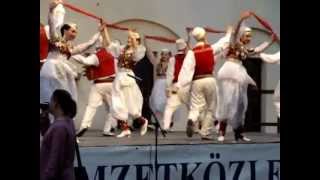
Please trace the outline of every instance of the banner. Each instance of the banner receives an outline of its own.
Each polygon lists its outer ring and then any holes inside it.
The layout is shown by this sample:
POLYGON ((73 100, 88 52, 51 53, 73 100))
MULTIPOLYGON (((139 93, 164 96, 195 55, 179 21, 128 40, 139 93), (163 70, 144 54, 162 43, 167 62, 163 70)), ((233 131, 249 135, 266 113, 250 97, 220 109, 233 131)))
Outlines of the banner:
MULTIPOLYGON (((280 180, 280 143, 271 143, 269 144, 208 144, 186 145, 162 145, 158 147, 158 179, 161 180, 226 180, 280 180)), ((154 152, 154 146, 109 146, 105 147, 84 147, 79 149, 83 160, 83 164, 87 169, 90 180, 147 180, 155 179, 154 152)))

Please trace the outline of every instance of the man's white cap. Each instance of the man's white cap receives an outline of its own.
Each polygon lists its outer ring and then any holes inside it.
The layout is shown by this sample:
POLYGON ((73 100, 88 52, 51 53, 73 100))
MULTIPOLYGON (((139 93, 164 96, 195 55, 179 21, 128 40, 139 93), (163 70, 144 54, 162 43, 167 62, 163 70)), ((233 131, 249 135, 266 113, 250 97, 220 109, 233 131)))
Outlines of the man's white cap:
POLYGON ((205 37, 206 33, 205 29, 201 27, 195 27, 192 32, 192 36, 197 40, 203 39, 205 37))
POLYGON ((176 40, 176 44, 177 50, 184 50, 187 46, 187 45, 184 39, 181 38, 176 40))
POLYGON ((165 53, 166 54, 170 52, 170 50, 165 48, 163 49, 161 49, 161 53, 165 53))

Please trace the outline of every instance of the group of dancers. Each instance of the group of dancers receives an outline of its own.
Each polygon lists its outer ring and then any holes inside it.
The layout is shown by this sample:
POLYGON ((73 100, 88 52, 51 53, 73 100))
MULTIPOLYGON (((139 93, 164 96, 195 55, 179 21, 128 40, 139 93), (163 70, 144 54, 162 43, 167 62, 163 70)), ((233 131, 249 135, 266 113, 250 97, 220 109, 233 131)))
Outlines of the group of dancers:
MULTIPOLYGON (((201 27, 196 27, 190 32, 187 41, 181 38, 175 41, 177 50, 175 54, 164 48, 161 52, 159 61, 148 45, 147 39, 133 30, 128 30, 128 37, 126 45, 121 45, 119 41, 112 40, 108 32, 108 28, 105 22, 101 20, 97 32, 88 42, 75 46, 71 43, 77 36, 78 30, 77 25, 72 23, 64 24, 64 18, 66 11, 62 0, 53 0, 49 5, 48 26, 40 25, 40 42, 42 39, 40 55, 40 105, 49 103, 52 93, 57 89, 63 89, 69 92, 74 100, 77 101, 77 90, 76 81, 81 76, 74 65, 68 59, 72 59, 83 65, 88 80, 92 81, 88 102, 77 136, 81 137, 91 126, 97 109, 100 105, 104 105, 107 113, 103 130, 104 136, 130 137, 132 129, 130 120, 140 127, 140 136, 145 135, 148 129, 149 120, 142 116, 143 105, 145 101, 137 82, 143 80, 136 76, 133 70, 136 64, 146 56, 156 67, 156 78, 149 101, 150 108, 162 122, 161 126, 166 131, 170 131, 173 125, 172 119, 174 113, 182 104, 188 108, 188 118, 186 122, 186 132, 188 137, 192 137, 194 133, 198 133, 203 140, 208 140, 214 129, 218 130, 218 141, 224 142, 227 124, 232 126, 235 140, 251 141, 243 135, 243 125, 248 102, 247 97, 247 89, 249 84, 256 86, 255 82, 248 74, 242 63, 249 56, 258 55, 268 63, 276 63, 280 61, 280 52, 273 54, 261 53, 276 40, 274 34, 269 42, 265 42, 255 48, 249 48, 252 37, 252 30, 242 22, 253 15, 249 12, 244 12, 235 28, 229 26, 226 30, 225 35, 214 44, 209 44, 206 37, 206 30, 201 27), (214 74, 217 61, 225 60, 222 67, 214 74), (197 42, 192 48, 190 42, 191 36, 197 42), (116 135, 112 130, 117 128, 121 129, 120 133, 116 135), (94 48, 94 52, 88 53, 87 50, 94 48)), ((280 82, 275 93, 278 116, 280 117, 280 82)))

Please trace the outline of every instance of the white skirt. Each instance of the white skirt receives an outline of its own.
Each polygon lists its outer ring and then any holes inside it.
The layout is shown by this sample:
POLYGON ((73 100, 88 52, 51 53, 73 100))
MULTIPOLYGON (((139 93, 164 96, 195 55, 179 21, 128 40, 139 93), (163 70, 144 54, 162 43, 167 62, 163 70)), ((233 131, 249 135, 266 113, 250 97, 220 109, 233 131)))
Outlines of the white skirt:
POLYGON ((75 67, 69 67, 72 66, 68 63, 65 62, 67 61, 63 55, 59 55, 61 56, 55 56, 50 58, 49 55, 47 60, 43 65, 40 72, 40 103, 44 103, 49 102, 52 94, 56 89, 63 89, 69 92, 74 100, 77 101, 77 89, 75 79, 77 75, 77 72, 72 69, 75 67))
POLYGON ((111 112, 113 117, 120 120, 127 121, 129 117, 129 115, 133 117, 133 118, 137 118, 141 116, 143 101, 143 97, 141 92, 136 82, 136 80, 131 77, 128 76, 128 74, 134 76, 134 74, 132 70, 124 69, 120 69, 116 74, 115 81, 114 79, 112 90, 112 99, 111 112))
POLYGON ((160 78, 156 80, 154 84, 150 98, 150 107, 155 113, 158 112, 163 113, 165 108, 167 99, 166 94, 166 79, 164 78, 160 78))

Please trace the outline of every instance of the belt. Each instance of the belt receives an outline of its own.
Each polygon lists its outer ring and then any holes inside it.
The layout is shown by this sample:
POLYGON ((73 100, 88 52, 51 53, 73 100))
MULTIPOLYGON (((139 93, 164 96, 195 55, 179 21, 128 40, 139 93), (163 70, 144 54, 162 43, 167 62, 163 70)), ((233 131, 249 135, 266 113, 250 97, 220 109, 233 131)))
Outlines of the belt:
POLYGON ((204 75, 198 75, 193 78, 193 80, 196 80, 205 78, 212 77, 213 79, 213 74, 206 74, 204 75))
POLYGON ((95 85, 97 83, 102 83, 113 82, 114 78, 115 77, 111 77, 106 79, 102 79, 94 80, 95 85))

